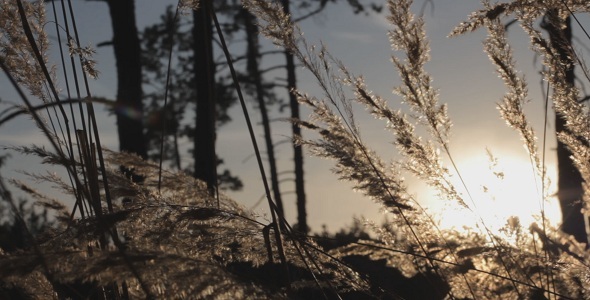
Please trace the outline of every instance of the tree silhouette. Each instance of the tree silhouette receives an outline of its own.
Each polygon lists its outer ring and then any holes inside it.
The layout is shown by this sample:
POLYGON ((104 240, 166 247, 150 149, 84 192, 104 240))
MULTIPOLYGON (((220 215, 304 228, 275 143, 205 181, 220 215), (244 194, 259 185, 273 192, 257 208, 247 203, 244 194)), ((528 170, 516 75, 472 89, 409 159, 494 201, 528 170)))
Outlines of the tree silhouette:
MULTIPOLYGON (((583 180, 580 172, 572 160, 572 151, 558 137, 557 146, 558 188, 557 196, 559 200, 562 217, 562 222, 561 229, 565 232, 574 236, 579 242, 588 243, 588 236, 586 230, 586 223, 584 215, 582 214, 583 180)), ((549 33, 551 44, 557 51, 566 68, 565 75, 566 84, 571 88, 574 88, 575 78, 575 66, 574 57, 572 51, 572 36, 571 17, 566 17, 563 28, 558 27, 559 21, 559 11, 555 9, 548 11, 542 24, 544 29, 549 33)), ((572 133, 566 126, 566 120, 563 115, 555 114, 555 128, 557 136, 563 133, 572 133)))
POLYGON ((208 0, 204 0, 200 2, 200 8, 193 11, 193 49, 194 53, 193 60, 194 68, 193 66, 196 103, 196 107, 195 116, 196 120, 193 141, 194 174, 195 178, 205 181, 210 194, 214 196, 217 185, 217 174, 216 170, 217 162, 215 151, 216 130, 215 123, 216 114, 215 107, 215 67, 213 59, 212 34, 212 22, 210 14, 212 2, 208 0))
POLYGON ((143 119, 142 88, 141 62, 140 59, 140 44, 135 19, 135 13, 134 0, 107 0, 111 17, 113 32, 113 38, 112 43, 115 54, 117 74, 117 97, 115 111, 116 116, 120 150, 136 154, 145 159, 147 158, 147 146, 144 134, 143 119))
POLYGON ((275 96, 270 94, 268 89, 264 87, 263 77, 259 66, 261 58, 259 40, 259 32, 256 23, 256 19, 250 12, 241 7, 239 11, 240 18, 243 22, 246 35, 247 47, 247 65, 246 69, 248 76, 246 83, 254 86, 254 93, 257 100, 258 108, 260 112, 266 147, 267 158, 269 166, 269 172, 274 201, 276 202, 278 212, 284 218, 284 208, 279 181, 278 171, 276 162, 275 151, 271 131, 271 127, 267 105, 267 97, 273 99, 275 96))
MULTIPOLYGON (((145 100, 147 114, 146 129, 149 146, 149 157, 154 160, 160 160, 161 143, 163 143, 162 160, 172 162, 171 166, 197 176, 197 172, 209 172, 198 175, 200 179, 213 178, 212 169, 224 161, 212 155, 214 147, 216 128, 231 120, 227 112, 228 108, 235 102, 235 98, 223 74, 218 74, 216 78, 211 78, 213 74, 206 75, 205 65, 210 62, 194 51, 205 51, 198 48, 194 38, 204 41, 205 37, 199 36, 204 29, 193 26, 195 20, 204 25, 199 19, 207 16, 196 16, 204 7, 194 12, 192 22, 186 22, 186 19, 178 18, 172 8, 168 7, 160 22, 145 28, 142 34, 142 58, 144 66, 143 82, 146 89, 145 100), (179 142, 180 138, 187 138, 193 144, 192 154, 193 164, 182 164, 179 142), (210 101, 208 94, 216 95, 212 103, 196 103, 200 101, 210 101), (205 76, 209 83, 205 85, 201 80, 196 79, 205 76), (164 98, 169 99, 164 109, 164 98), (202 146, 210 150, 199 149, 202 146), (201 57, 198 64, 196 57, 201 57), (196 168, 197 164, 204 167, 196 168), (193 120, 186 119, 193 116, 193 120), (197 134, 197 130, 203 131, 197 134)), ((216 175, 222 188, 237 190, 242 187, 241 181, 227 170, 225 170, 216 175)), ((214 63, 212 72, 219 67, 214 63)))

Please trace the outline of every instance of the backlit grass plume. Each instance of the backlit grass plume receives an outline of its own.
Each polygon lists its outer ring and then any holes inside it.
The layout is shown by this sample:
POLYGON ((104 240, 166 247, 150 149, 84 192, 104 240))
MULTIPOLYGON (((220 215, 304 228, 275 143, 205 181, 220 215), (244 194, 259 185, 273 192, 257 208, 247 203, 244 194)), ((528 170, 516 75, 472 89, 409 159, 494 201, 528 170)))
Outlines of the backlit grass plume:
MULTIPOLYGON (((336 160, 335 172, 340 178, 352 181, 356 187, 389 209, 393 223, 377 230, 388 247, 373 244, 352 246, 344 255, 349 255, 358 251, 382 259, 401 269, 409 268, 419 273, 435 272, 450 283, 449 291, 443 291, 449 298, 525 298, 586 297, 586 289, 576 283, 588 275, 580 245, 553 234, 542 219, 543 226, 532 225, 527 233, 517 219, 507 221, 504 233, 512 238, 491 232, 481 218, 482 234, 471 233, 467 239, 457 239, 461 234, 440 231, 410 197, 400 174, 406 170, 438 190, 441 196, 467 207, 476 206, 477 199, 473 199, 464 183, 466 194, 459 193, 449 178, 451 173, 461 178, 461 172, 455 165, 449 142, 451 123, 446 106, 438 103, 438 92, 431 84, 432 80, 424 68, 429 58, 429 47, 425 36, 423 20, 410 12, 412 1, 389 1, 389 21, 393 27, 389 35, 394 53, 392 61, 400 76, 402 85, 393 89, 412 114, 408 116, 387 106, 393 104, 369 91, 362 77, 355 76, 339 61, 331 57, 324 46, 319 50, 304 41, 296 25, 285 23, 286 17, 264 1, 246 1, 263 21, 263 32, 278 45, 290 49, 309 72, 315 76, 324 95, 315 98, 297 90, 300 101, 312 109, 310 121, 301 121, 300 125, 318 132, 321 139, 299 141, 311 149, 311 154, 336 160), (363 142, 352 112, 354 102, 361 104, 376 118, 386 121, 385 127, 393 133, 394 143, 406 162, 384 163, 363 142), (426 140, 416 134, 415 126, 425 127, 431 135, 426 140), (451 164, 450 168, 443 164, 440 153, 445 153, 451 164), (355 96, 350 98, 343 90, 346 85, 355 96), (416 263, 416 257, 420 257, 424 263, 416 263), (582 271, 573 275, 572 270, 582 271), (567 270, 568 276, 560 273, 567 270), (331 69, 337 67, 337 74, 331 69)), ((588 123, 585 107, 576 101, 578 97, 576 88, 564 84, 563 62, 531 22, 552 9, 558 9, 566 15, 566 8, 575 11, 588 11, 586 4, 543 1, 516 1, 494 5, 484 2, 485 9, 477 12, 452 32, 456 35, 482 27, 488 27, 488 38, 483 45, 509 90, 499 106, 502 118, 521 135, 536 173, 546 187, 545 169, 539 157, 535 134, 524 113, 523 106, 528 100, 526 81, 518 74, 499 16, 514 15, 530 37, 534 47, 550 67, 545 75, 556 90, 553 97, 557 112, 568 116, 568 126, 573 135, 563 135, 559 138, 567 141, 580 168, 586 162, 588 123)))

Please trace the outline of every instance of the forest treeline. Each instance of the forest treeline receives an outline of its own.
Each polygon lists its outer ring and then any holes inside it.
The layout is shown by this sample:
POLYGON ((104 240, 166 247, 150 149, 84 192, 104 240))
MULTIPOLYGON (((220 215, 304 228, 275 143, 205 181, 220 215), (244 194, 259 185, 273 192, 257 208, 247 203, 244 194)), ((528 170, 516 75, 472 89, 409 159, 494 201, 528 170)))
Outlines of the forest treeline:
POLYGON ((87 82, 97 76, 91 48, 80 45, 75 7, 71 0, 47 1, 2 0, 0 8, 0 67, 21 101, 0 114, 2 126, 26 113, 46 137, 47 145, 11 145, 11 151, 40 157, 45 164, 63 167, 64 179, 51 172, 29 172, 33 180, 50 182, 75 204, 67 207, 65 199, 52 199, 25 182, 0 177, 2 218, 0 228, 0 297, 12 299, 263 299, 267 298, 338 299, 590 299, 585 206, 589 195, 586 183, 590 178, 590 119, 579 84, 589 80, 582 55, 573 45, 572 22, 590 9, 586 0, 485 2, 450 33, 464 36, 475 30, 488 30, 483 48, 507 88, 498 106, 502 119, 520 135, 542 189, 541 204, 549 198, 545 161, 546 135, 536 135, 523 109, 528 100, 527 78, 517 70, 506 32, 515 23, 530 37, 531 51, 543 61, 542 73, 548 90, 546 102, 555 109, 558 165, 558 193, 563 219, 559 228, 545 219, 543 210, 535 224, 522 224, 517 217, 509 218, 501 231, 492 231, 482 218, 477 228, 464 231, 442 229, 408 190, 403 174, 411 174, 438 191, 441 198, 469 210, 476 204, 465 186, 454 186, 451 176, 462 177, 449 142, 452 122, 427 69, 430 51, 424 22, 410 0, 389 0, 386 7, 353 0, 342 1, 358 14, 387 13, 393 65, 401 80, 391 101, 370 91, 362 76, 356 76, 323 46, 312 46, 304 38, 296 23, 329 10, 336 0, 276 1, 252 0, 182 1, 164 11, 159 22, 140 30, 136 26, 134 0, 107 0, 114 38, 98 45, 112 48, 116 57, 117 83, 116 99, 104 99, 92 93, 87 82), (335 234, 324 231, 312 236, 307 220, 303 148, 316 156, 334 160, 334 174, 380 205, 388 220, 380 224, 367 219, 335 234), (216 130, 232 119, 227 110, 235 104, 242 108, 261 176, 271 220, 264 220, 221 192, 225 189, 241 189, 243 183, 226 168, 215 150, 216 130), (296 195, 297 223, 291 224, 285 219, 281 173, 277 165, 271 118, 274 112, 285 109, 291 123, 289 143, 293 154, 293 189, 296 195), (362 138, 352 105, 360 105, 376 119, 383 120, 401 160, 385 161, 362 138), (116 115, 120 152, 103 149, 94 111, 97 104, 105 105, 116 115), (297 87, 297 66, 302 66, 319 86, 322 95, 311 95, 297 87), (260 114, 265 146, 257 145, 250 113, 260 114), (28 195, 28 199, 15 199, 7 183, 28 195), (57 44, 48 43, 48 24, 54 25, 57 44), (299 105, 304 105, 313 113, 309 119, 300 118, 299 105), (58 51, 62 61, 48 62, 49 51, 58 51), (271 50, 261 46, 264 36, 276 45, 271 50), (279 62, 275 67, 264 63, 269 55, 279 62), (190 140, 192 149, 180 148, 180 140, 190 140), (227 47, 233 41, 241 41, 241 47, 227 47), (310 140, 302 130, 314 131, 310 140))
MULTIPOLYGON (((224 160, 216 155, 215 146, 217 128, 232 120, 227 111, 238 102, 233 82, 220 48, 220 39, 216 36, 208 5, 216 11, 222 21, 219 25, 228 44, 243 44, 242 50, 232 50, 232 62, 238 66, 236 75, 248 99, 254 99, 255 113, 260 115, 264 136, 264 145, 261 149, 265 155, 271 192, 280 214, 284 214, 281 186, 292 172, 293 184, 297 210, 297 227, 304 232, 309 232, 307 221, 303 152, 301 146, 288 140, 284 141, 273 140, 271 121, 278 111, 287 111, 286 118, 299 119, 299 105, 294 93, 289 92, 297 88, 296 65, 291 53, 287 50, 265 49, 261 46, 256 17, 243 7, 239 1, 222 1, 182 4, 188 7, 202 7, 193 11, 192 18, 179 17, 177 8, 169 7, 159 23, 147 27, 141 32, 135 30, 118 30, 118 25, 133 28, 133 1, 109 1, 114 36, 112 43, 117 61, 118 87, 117 106, 132 107, 147 121, 142 123, 126 123, 130 118, 122 111, 117 114, 120 150, 132 153, 158 161, 169 162, 168 166, 185 171, 206 182, 213 196, 220 189, 240 190, 243 182, 228 169, 217 170, 224 160), (290 142, 292 146, 293 166, 291 170, 278 170, 275 146, 290 142), (188 149, 191 159, 182 162, 186 149, 180 149, 179 139, 188 139, 192 144, 192 149, 188 149), (124 72, 142 74, 143 83, 130 79, 124 72), (138 90, 143 86, 145 91, 129 98, 124 91, 138 90), (116 49, 135 49, 133 54, 123 52, 116 49), (270 59, 277 65, 261 64, 270 59), (135 99, 134 105, 122 102, 135 99), (283 55, 284 59, 274 59, 270 58, 283 55), (141 58, 141 64, 133 61, 141 58)), ((311 18, 327 9, 337 1, 310 1, 299 1, 294 5, 298 13, 291 17, 298 22, 311 18)), ((356 14, 381 11, 381 7, 374 4, 365 5, 355 1, 345 1, 356 14)), ((301 136, 300 126, 293 122, 291 137, 301 136)), ((282 1, 284 13, 290 14, 290 1, 282 1)))

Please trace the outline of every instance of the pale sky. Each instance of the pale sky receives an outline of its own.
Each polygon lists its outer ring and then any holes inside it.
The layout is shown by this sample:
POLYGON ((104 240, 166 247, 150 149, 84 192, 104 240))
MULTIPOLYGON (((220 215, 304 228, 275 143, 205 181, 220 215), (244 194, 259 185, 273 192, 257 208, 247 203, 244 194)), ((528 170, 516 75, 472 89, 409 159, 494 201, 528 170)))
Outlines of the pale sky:
MULTIPOLYGON (((518 211, 518 207, 529 207, 537 202, 519 202, 536 192, 526 152, 517 133, 507 127, 495 108, 505 90, 493 67, 482 50, 483 30, 457 38, 446 38, 452 29, 482 5, 477 1, 453 0, 433 0, 434 6, 426 5, 425 16, 427 33, 432 49, 432 61, 426 65, 434 80, 433 85, 440 90, 440 102, 448 103, 450 116, 454 123, 452 132, 451 151, 472 193, 478 195, 483 181, 492 181, 486 160, 486 147, 498 158, 506 173, 513 174, 491 188, 497 197, 508 201, 512 210, 518 211)), ((318 44, 321 39, 334 56, 340 59, 356 74, 365 76, 369 88, 390 101, 391 107, 402 108, 399 98, 390 92, 399 83, 396 72, 389 60, 392 53, 387 36, 386 8, 381 15, 372 13, 368 16, 354 15, 346 4, 328 5, 325 12, 300 24, 309 44, 318 44)), ((313 231, 319 232, 323 223, 332 231, 352 222, 352 218, 361 216, 381 222, 382 216, 372 201, 353 191, 350 184, 339 182, 330 172, 333 162, 305 156, 306 190, 308 202, 308 221, 313 231)), ((253 153, 243 119, 237 106, 231 109, 233 121, 218 131, 217 151, 227 167, 246 184, 242 192, 229 193, 232 198, 246 207, 252 207, 264 192, 253 153)), ((531 102, 524 108, 529 114, 542 143, 543 103, 538 74, 541 66, 528 49, 528 39, 517 26, 512 26, 509 35, 514 44, 518 66, 528 79, 531 102)), ((73 1, 83 45, 95 45, 111 38, 110 20, 106 3, 91 1, 73 1)), ((357 116, 364 140, 386 158, 394 158, 395 148, 391 143, 394 138, 385 131, 383 122, 373 120, 358 106, 357 116)), ((114 98, 116 82, 112 47, 97 48, 96 58, 101 75, 91 86, 93 95, 114 98)), ((0 128, 0 145, 19 145, 43 142, 38 130, 27 117, 22 117, 0 128)), ((140 29, 157 21, 167 5, 175 1, 147 0, 136 0, 137 20, 140 29)), ((112 149, 118 149, 114 117, 106 115, 103 108, 98 106, 101 137, 105 146, 112 149)), ((408 177, 408 183, 419 201, 436 212, 444 204, 415 179, 408 177)), ((6 176, 23 177, 12 170, 19 169, 31 171, 44 169, 30 159, 14 155, 2 172, 6 176)), ((281 185, 287 210, 287 219, 295 223, 295 200, 293 183, 286 182, 281 185)), ((283 144, 277 150, 280 171, 292 170, 292 154, 288 144, 283 144)), ((298 72, 299 87, 302 91, 321 96, 310 75, 300 68, 298 72)), ((553 115, 550 111, 547 160, 550 176, 553 172, 554 150, 553 115)), ((6 101, 18 101, 4 76, 0 74, 1 100, 6 101)), ((275 142, 290 136, 289 124, 275 121, 273 131, 275 142)), ((483 211, 495 209, 487 201, 477 205, 483 211)), ((260 120, 252 105, 249 112, 256 124, 260 120)), ((254 209, 262 214, 267 211, 264 202, 254 209)), ((288 117, 273 108, 273 118, 288 117)), ((263 147, 262 128, 258 127, 259 146, 263 147)), ((424 2, 420 0, 414 6, 418 11, 424 2)), ((304 109, 301 116, 306 117, 308 112, 304 109)), ((585 17, 582 24, 590 24, 585 17)), ((580 32, 576 25, 573 32, 580 32)))

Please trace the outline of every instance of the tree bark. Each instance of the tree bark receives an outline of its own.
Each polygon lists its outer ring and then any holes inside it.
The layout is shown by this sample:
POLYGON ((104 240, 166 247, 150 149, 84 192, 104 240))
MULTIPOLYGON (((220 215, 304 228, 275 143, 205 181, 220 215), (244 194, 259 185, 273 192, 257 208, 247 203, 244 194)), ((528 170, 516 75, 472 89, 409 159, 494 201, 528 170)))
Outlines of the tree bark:
MULTIPOLYGON (((586 230, 585 219, 582 213, 582 201, 583 191, 581 174, 575 166, 571 158, 572 154, 570 150, 563 143, 558 140, 557 145, 558 171, 558 190, 557 194, 562 212, 562 223, 561 230, 566 233, 573 235, 577 241, 587 243, 588 241, 586 230)), ((573 87, 575 79, 573 58, 569 55, 572 43, 572 35, 571 20, 569 16, 566 20, 566 26, 562 29, 555 27, 551 20, 557 20, 558 11, 552 10, 547 13, 546 20, 543 27, 548 31, 552 46, 557 50, 562 61, 567 62, 566 78, 567 84, 573 87)), ((567 132, 566 121, 563 116, 556 114, 555 119, 555 123, 556 133, 567 132)))
POLYGON ((134 0, 107 0, 111 16, 113 31, 113 45, 115 54, 117 71, 117 95, 115 113, 116 113, 120 150, 136 154, 145 159, 147 158, 147 145, 143 130, 142 80, 140 54, 140 46, 136 24, 135 15, 134 0))
POLYGON ((206 182, 208 190, 210 195, 215 195, 217 180, 216 168, 217 162, 215 151, 216 130, 215 125, 216 112, 214 98, 215 85, 213 53, 212 48, 212 21, 209 13, 212 2, 208 0, 203 0, 198 10, 193 11, 193 17, 194 23, 193 30, 194 68, 195 76, 196 102, 196 120, 193 155, 194 159, 194 173, 195 177, 206 182))
MULTIPOLYGON (((306 201, 304 178, 304 171, 303 167, 304 163, 302 147, 293 142, 295 174, 295 181, 297 212, 297 228, 302 233, 309 233, 309 228, 307 224, 306 201)), ((291 112, 291 119, 300 119, 299 108, 299 104, 292 90, 296 88, 296 78, 294 58, 292 54, 287 50, 285 51, 287 74, 287 83, 289 94, 289 100, 291 112)), ((292 133, 294 138, 300 136, 301 136, 301 129, 297 124, 293 123, 292 126, 292 133)), ((283 9, 286 14, 290 16, 290 5, 289 0, 282 0, 283 9)))

